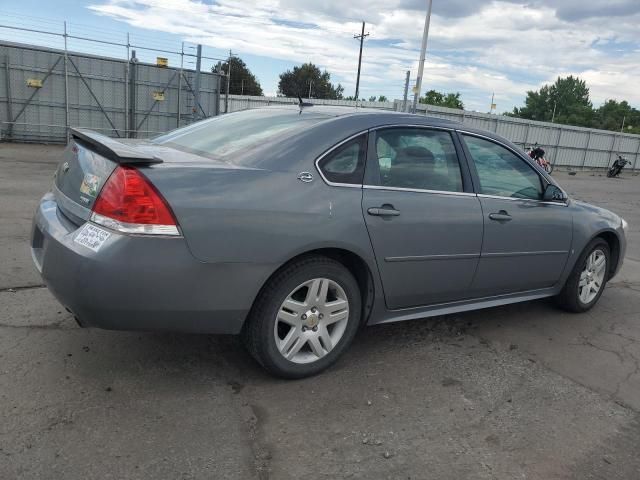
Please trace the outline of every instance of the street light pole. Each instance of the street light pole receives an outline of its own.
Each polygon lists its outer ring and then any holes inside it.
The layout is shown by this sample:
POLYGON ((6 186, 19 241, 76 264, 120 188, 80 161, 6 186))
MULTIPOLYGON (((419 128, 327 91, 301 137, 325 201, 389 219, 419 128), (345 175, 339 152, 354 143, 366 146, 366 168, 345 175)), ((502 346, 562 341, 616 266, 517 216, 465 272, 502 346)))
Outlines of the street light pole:
POLYGON ((416 85, 414 91, 414 96, 412 109, 412 113, 416 113, 417 105, 421 90, 424 67, 426 52, 427 42, 429 30, 432 7, 432 0, 428 0, 428 8, 425 20, 419 65, 418 69, 418 73, 416 81, 416 85))

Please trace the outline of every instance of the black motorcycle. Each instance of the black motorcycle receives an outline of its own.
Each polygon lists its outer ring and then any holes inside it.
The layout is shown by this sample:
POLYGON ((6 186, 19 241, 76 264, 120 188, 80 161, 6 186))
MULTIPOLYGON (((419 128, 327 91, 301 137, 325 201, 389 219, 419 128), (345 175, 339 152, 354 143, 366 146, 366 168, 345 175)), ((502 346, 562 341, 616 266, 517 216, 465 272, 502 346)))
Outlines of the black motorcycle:
POLYGON ((610 168, 607 173, 607 177, 612 178, 617 177, 625 166, 632 163, 620 155, 618 157, 610 168))

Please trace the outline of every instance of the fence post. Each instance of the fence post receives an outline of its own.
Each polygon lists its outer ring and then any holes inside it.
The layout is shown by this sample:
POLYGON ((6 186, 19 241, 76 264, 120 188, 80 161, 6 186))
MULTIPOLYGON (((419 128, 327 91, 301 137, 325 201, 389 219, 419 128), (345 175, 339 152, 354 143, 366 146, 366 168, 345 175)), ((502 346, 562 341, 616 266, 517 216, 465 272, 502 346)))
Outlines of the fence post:
POLYGON ((182 42, 181 47, 181 61, 179 75, 179 79, 177 97, 177 128, 181 127, 180 126, 181 118, 181 111, 182 105, 181 107, 182 79, 183 75, 184 53, 184 42, 182 42))
POLYGON ((555 148, 555 152, 553 160, 551 163, 554 167, 557 163, 557 159, 560 146, 563 129, 562 127, 558 127, 558 135, 555 148))
POLYGON ((524 143, 523 147, 526 150, 529 144, 529 136, 531 124, 527 122, 526 127, 524 143))
POLYGON ((638 140, 638 147, 635 156, 634 164, 632 170, 634 170, 635 172, 638 163, 638 159, 640 156, 640 137, 638 140))
POLYGON ((65 97, 65 136, 67 144, 69 140, 69 107, 68 74, 68 55, 67 36, 68 38, 67 29, 67 24, 64 20, 64 35, 63 33, 64 41, 64 75, 65 97))
POLYGON ((588 154, 592 132, 590 131, 589 130, 584 152, 583 158, 581 166, 581 170, 584 170, 584 168, 586 164, 586 159, 588 154))
POLYGON ((127 139, 129 136, 129 127, 130 129, 129 120, 129 68, 130 46, 130 41, 129 34, 127 31, 126 54, 125 71, 124 94, 124 117, 125 129, 124 134, 127 139))
POLYGON ((618 136, 617 134, 613 134, 612 138, 612 142, 611 144, 609 158, 607 163, 604 168, 608 168, 611 163, 611 160, 614 154, 614 150, 616 141, 618 136))
POLYGON ((10 57, 8 53, 5 57, 6 86, 7 104, 7 115, 8 119, 7 136, 9 139, 12 135, 13 125, 12 100, 11 87, 10 62, 10 57))
POLYGON ((136 80, 137 70, 136 66, 137 60, 135 50, 132 50, 132 55, 128 62, 130 63, 129 88, 129 127, 128 138, 136 138, 136 124, 135 120, 136 112, 136 80))
POLYGON ((194 82, 193 87, 194 105, 194 116, 193 120, 197 122, 200 118, 200 87, 201 79, 200 75, 202 51, 202 45, 198 43, 197 48, 196 65, 194 82))

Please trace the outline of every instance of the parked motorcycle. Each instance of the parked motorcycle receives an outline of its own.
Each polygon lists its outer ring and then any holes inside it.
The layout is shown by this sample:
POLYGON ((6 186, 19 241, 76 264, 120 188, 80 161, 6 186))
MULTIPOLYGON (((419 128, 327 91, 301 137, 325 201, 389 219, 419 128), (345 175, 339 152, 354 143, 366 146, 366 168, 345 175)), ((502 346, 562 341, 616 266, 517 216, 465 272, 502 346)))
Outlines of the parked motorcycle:
POLYGON ((553 167, 549 161, 545 157, 546 152, 539 146, 536 144, 529 149, 528 154, 540 167, 550 174, 552 173, 553 167))
POLYGON ((612 178, 617 177, 625 166, 631 163, 619 154, 618 157, 613 164, 609 169, 607 173, 607 177, 612 178))

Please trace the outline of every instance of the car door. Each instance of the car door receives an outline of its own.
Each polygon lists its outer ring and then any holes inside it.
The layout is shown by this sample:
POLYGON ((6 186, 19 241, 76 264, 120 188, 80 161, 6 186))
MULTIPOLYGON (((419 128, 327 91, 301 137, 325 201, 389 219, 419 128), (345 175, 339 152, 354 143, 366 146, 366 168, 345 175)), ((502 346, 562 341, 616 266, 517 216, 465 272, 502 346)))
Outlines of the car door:
POLYGON ((565 203, 547 202, 542 200, 544 188, 548 182, 531 164, 509 147, 491 139, 471 134, 460 133, 465 148, 484 215, 484 232, 482 252, 472 290, 475 296, 486 296, 551 287, 558 281, 564 269, 572 241, 572 220, 570 212, 565 203))
POLYGON ((388 309, 398 309, 459 300, 467 297, 480 254, 482 237, 482 213, 478 199, 473 192, 468 167, 459 157, 452 131, 415 127, 377 129, 370 133, 362 205, 363 213, 374 250, 388 309))

